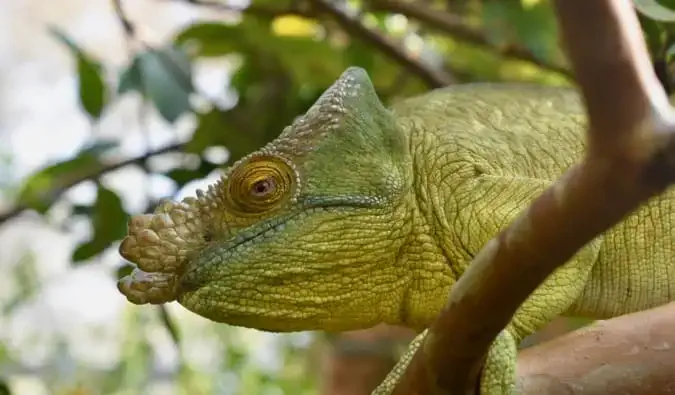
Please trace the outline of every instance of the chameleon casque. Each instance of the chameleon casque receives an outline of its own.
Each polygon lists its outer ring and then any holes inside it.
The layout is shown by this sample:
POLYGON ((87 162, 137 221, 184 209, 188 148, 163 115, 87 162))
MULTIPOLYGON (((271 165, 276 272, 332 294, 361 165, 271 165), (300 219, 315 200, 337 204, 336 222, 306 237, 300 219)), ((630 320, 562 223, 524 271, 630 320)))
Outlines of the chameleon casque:
MULTIPOLYGON (((119 253, 138 267, 118 282, 118 288, 133 304, 159 304, 175 300, 193 312, 214 321, 275 332, 310 330, 340 331, 367 328, 383 322, 411 327, 421 332, 400 362, 374 394, 388 395, 431 322, 441 310, 454 283, 484 244, 518 215, 539 194, 582 157, 585 147, 585 111, 575 90, 514 84, 466 84, 440 89, 384 107, 365 71, 355 67, 347 69, 307 112, 285 128, 277 139, 229 167, 220 181, 182 202, 165 201, 151 214, 133 216, 119 253)), ((516 387, 515 360, 519 342, 558 315, 586 316, 601 319, 652 307, 672 300, 675 266, 671 262, 675 245, 673 193, 667 192, 624 219, 621 223, 589 243, 542 284, 519 309, 508 327, 497 337, 488 354, 480 385, 482 394, 508 394, 516 387)))

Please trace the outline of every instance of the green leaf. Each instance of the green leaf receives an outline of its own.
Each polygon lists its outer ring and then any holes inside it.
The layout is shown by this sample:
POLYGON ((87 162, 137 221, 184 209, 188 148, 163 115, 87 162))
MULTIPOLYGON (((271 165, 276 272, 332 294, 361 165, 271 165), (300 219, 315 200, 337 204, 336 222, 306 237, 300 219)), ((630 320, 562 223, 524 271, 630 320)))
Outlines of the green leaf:
POLYGON ((186 184, 192 181, 201 177, 203 175, 197 170, 193 170, 178 168, 180 169, 174 169, 166 173, 166 176, 170 178, 176 182, 178 188, 182 187, 186 184))
POLYGON ((79 244, 74 251, 72 255, 72 263, 79 263, 95 256, 106 248, 106 245, 98 240, 92 238, 92 240, 79 244))
POLYGON ((654 20, 662 22, 675 22, 675 11, 672 10, 664 6, 655 0, 633 0, 636 9, 642 14, 654 20))
POLYGON ((270 51, 274 51, 282 64, 298 84, 305 84, 310 83, 321 86, 328 86, 349 66, 343 53, 344 49, 334 47, 324 42, 305 37, 274 37, 274 43, 270 45, 270 51))
POLYGON ((115 192, 99 184, 98 189, 97 198, 93 206, 92 218, 93 236, 90 240, 79 245, 75 250, 72 257, 73 262, 77 263, 91 258, 98 254, 111 245, 115 241, 121 239, 125 235, 128 216, 124 209, 120 198, 115 192))
POLYGON ((652 58, 660 56, 664 51, 664 44, 665 32, 662 28, 662 24, 653 20, 643 15, 639 14, 638 17, 646 43, 652 58))
POLYGON ((0 395, 11 395, 11 391, 9 386, 4 379, 0 379, 0 395))
POLYGON ((186 144, 185 151, 201 154, 207 147, 214 146, 223 146, 229 151, 229 162, 235 161, 259 147, 259 137, 252 135, 247 135, 242 133, 242 129, 238 127, 240 121, 237 115, 240 110, 236 109, 225 111, 216 108, 206 113, 198 114, 199 125, 193 134, 192 140, 186 144))
POLYGON ((215 108, 206 113, 198 113, 198 125, 193 134, 191 141, 186 144, 185 151, 200 154, 208 147, 214 145, 218 144, 222 133, 224 133, 228 126, 228 112, 215 108))
POLYGON ((195 170, 189 169, 179 168, 168 171, 165 175, 175 181, 179 189, 191 181, 205 177, 218 167, 218 166, 210 162, 205 160, 201 160, 200 166, 195 170))
POLYGON ((174 43, 178 46, 184 46, 191 49, 194 48, 196 56, 205 57, 216 57, 240 51, 247 45, 243 24, 231 25, 215 22, 208 22, 194 24, 181 31, 174 39, 174 43))
POLYGON ((312 83, 329 86, 341 72, 348 66, 347 59, 343 53, 344 49, 335 47, 327 41, 316 40, 310 37, 276 36, 270 30, 269 25, 253 19, 245 18, 242 22, 236 25, 214 22, 194 24, 177 34, 173 41, 175 45, 183 47, 195 47, 195 56, 206 57, 216 57, 236 53, 247 55, 254 55, 258 58, 262 55, 268 57, 273 56, 292 74, 296 82, 305 84, 312 83), (332 60, 327 63, 326 59, 332 60))
POLYGON ((101 155, 105 153, 111 149, 116 147, 120 144, 116 141, 112 140, 100 139, 89 145, 84 148, 81 152, 85 153, 84 152, 95 155, 101 155))
POLYGON ((63 32, 56 28, 50 28, 51 33, 69 48, 77 60, 78 83, 80 104, 83 108, 92 118, 97 119, 101 116, 107 101, 107 87, 103 81, 101 64, 92 58, 76 45, 76 43, 63 32))
POLYGON ((143 88, 139 63, 140 63, 138 56, 135 56, 129 66, 121 71, 119 78, 117 91, 120 95, 128 92, 133 91, 143 92, 143 88))
POLYGON ((60 29, 56 27, 52 26, 48 28, 49 32, 53 35, 60 41, 68 47, 73 54, 78 54, 82 52, 79 46, 68 36, 60 29))
POLYGON ((562 62, 562 55, 557 40, 557 23, 553 9, 547 2, 540 2, 526 7, 519 1, 508 1, 504 2, 495 1, 483 3, 482 18, 488 38, 495 45, 504 47, 513 44, 523 46, 529 50, 538 58, 544 60, 554 60, 558 62, 562 62))
POLYGON ((155 105, 162 116, 168 121, 173 123, 183 114, 191 110, 189 95, 193 92, 192 75, 189 59, 183 52, 175 48, 170 47, 165 49, 154 49, 139 55, 139 69, 144 93, 155 105))
POLYGON ((100 118, 106 103, 107 88, 102 79, 100 66, 90 61, 88 58, 81 56, 78 60, 79 88, 81 106, 95 119, 100 118))
POLYGON ((118 280, 129 274, 133 271, 134 267, 133 265, 126 263, 124 263, 116 269, 116 279, 118 280))
POLYGON ((93 145, 85 148, 78 153, 74 158, 45 167, 27 178, 18 193, 17 203, 23 206, 34 209, 40 213, 46 212, 57 197, 66 189, 100 171, 103 166, 99 159, 100 155, 116 145, 116 143, 101 141, 93 145))
MULTIPOLYGON (((513 30, 513 25, 509 23, 508 17, 514 4, 510 3, 496 2, 487 2, 483 4, 481 17, 486 35, 491 44, 498 47, 506 46, 509 42, 514 41, 515 37, 513 30)), ((519 6, 519 2, 515 4, 519 6)))

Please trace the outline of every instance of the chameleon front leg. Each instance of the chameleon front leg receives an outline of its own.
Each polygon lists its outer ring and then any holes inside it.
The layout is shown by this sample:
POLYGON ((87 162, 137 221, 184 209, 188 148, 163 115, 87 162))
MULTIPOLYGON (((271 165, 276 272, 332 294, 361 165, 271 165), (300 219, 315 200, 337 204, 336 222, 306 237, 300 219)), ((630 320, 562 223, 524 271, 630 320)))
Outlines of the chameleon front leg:
MULTIPOLYGON (((578 297, 583 289, 600 249, 601 239, 596 239, 579 252, 575 257, 555 272, 535 290, 532 294, 517 310, 510 324, 500 332, 488 350, 480 380, 480 395, 510 395, 514 393, 516 382, 516 364, 518 344, 527 336, 534 333, 556 317, 564 313, 578 297)), ((421 346, 429 330, 425 330, 415 338, 399 361, 381 384, 370 395, 390 395, 407 368, 415 353, 421 346)))
POLYGON ((536 332, 556 317, 566 312, 583 291, 600 249, 601 239, 596 239, 583 248, 576 256, 549 276, 521 305, 517 310, 508 326, 500 332, 489 349, 486 358, 480 381, 480 395, 510 395, 515 393, 516 379, 517 347, 524 338, 536 332))
MULTIPOLYGON (((556 317, 566 312, 581 294, 586 285, 593 267, 598 257, 603 239, 599 237, 589 243, 567 262, 550 275, 521 305, 516 311, 510 323, 497 337, 489 349, 481 376, 480 385, 480 395, 510 395, 515 391, 516 373, 517 346, 524 338, 536 332, 556 317)), ((462 190, 457 191, 458 196, 473 200, 474 204, 467 204, 474 208, 470 213, 474 231, 466 240, 472 251, 477 251, 506 226, 514 221, 516 216, 523 212, 534 197, 538 196, 549 186, 549 182, 543 180, 513 177, 484 175, 476 179, 462 190)))
MULTIPOLYGON (((554 318, 564 313, 576 300, 584 289, 600 250, 602 239, 598 237, 582 249, 569 261, 546 279, 517 310, 511 322, 497 337, 488 351, 480 381, 480 395, 509 395, 514 392, 516 381, 516 371, 517 347, 522 339, 540 329, 554 318)), ((504 227, 511 223, 519 213, 523 212, 532 197, 538 196, 550 184, 544 181, 521 178, 497 177, 486 176, 477 179, 464 190, 455 191, 458 198, 464 196, 474 200, 465 202, 467 206, 474 208, 469 213, 472 227, 466 226, 474 232, 466 238, 470 250, 477 251, 504 227), (496 206, 493 202, 498 202, 505 197, 512 197, 505 203, 496 206)), ((416 338, 399 362, 372 395, 389 395, 402 375, 415 352, 423 342, 426 331, 416 338)))
POLYGON ((427 333, 426 329, 414 338, 403 355, 394 367, 388 374, 383 381, 370 395, 390 395, 407 368, 414 355, 422 344, 427 333))
MULTIPOLYGON (((509 331, 503 330, 499 335, 489 350, 486 360, 486 364, 481 377, 481 394, 499 394, 499 395, 512 393, 515 382, 515 361, 517 354, 517 343, 509 331)), ((421 346, 429 330, 425 330, 413 339, 405 353, 379 386, 370 395, 390 395, 403 375, 414 355, 421 346)))

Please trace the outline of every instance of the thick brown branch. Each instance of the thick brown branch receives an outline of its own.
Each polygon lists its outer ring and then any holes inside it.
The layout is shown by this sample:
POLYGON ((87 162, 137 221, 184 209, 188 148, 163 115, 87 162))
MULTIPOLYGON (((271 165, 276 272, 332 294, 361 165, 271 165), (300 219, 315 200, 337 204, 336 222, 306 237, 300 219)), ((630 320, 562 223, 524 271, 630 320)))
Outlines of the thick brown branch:
POLYGON ((517 370, 519 378, 518 393, 524 395, 567 395, 572 393, 578 395, 633 394, 649 394, 654 395, 675 393, 675 377, 672 370, 675 365, 675 354, 672 349, 675 344, 675 302, 657 308, 595 323, 587 327, 522 351, 519 356, 517 370))
POLYGON ((453 83, 453 78, 449 75, 441 70, 437 70, 412 56, 393 42, 390 38, 366 27, 359 20, 352 18, 344 13, 328 0, 313 0, 312 2, 317 10, 325 13, 329 15, 348 33, 354 37, 358 37, 368 42, 376 48, 402 65, 408 70, 418 76, 431 88, 436 88, 448 85, 453 83))
POLYGON ((570 71, 565 67, 548 62, 537 57, 530 51, 519 46, 497 47, 490 42, 484 32, 468 25, 460 17, 441 10, 431 8, 418 2, 406 2, 395 0, 372 0, 370 6, 370 10, 398 13, 424 23, 430 27, 440 31, 458 39, 490 49, 503 56, 525 61, 532 63, 544 69, 560 73, 567 76, 571 76, 570 71))
MULTIPOLYGON (((176 143, 146 153, 142 155, 93 169, 89 172, 85 172, 80 176, 69 180, 67 184, 63 185, 59 185, 58 190, 44 192, 43 196, 49 196, 49 201, 54 202, 66 191, 70 188, 84 181, 96 179, 105 174, 129 165, 141 163, 154 156, 182 149, 184 144, 180 143, 176 143)), ((25 210, 29 208, 20 204, 9 209, 4 212, 0 213, 0 225, 9 220, 19 215, 25 210)))
POLYGON ((581 2, 577 1, 563 2, 556 2, 556 10, 561 21, 561 31, 570 61, 586 103, 590 124, 592 149, 605 149, 615 147, 621 149, 626 149, 623 144, 605 140, 630 138, 639 134, 635 130, 645 127, 644 120, 651 121, 650 116, 659 114, 670 107, 662 87, 653 71, 636 14, 631 7, 622 0, 613 5, 607 1, 581 2))
POLYGON ((588 109, 590 147, 584 161, 573 168, 532 203, 530 207, 482 249, 452 290, 445 308, 433 325, 422 349, 415 356, 395 394, 424 394, 442 391, 461 394, 474 393, 486 351, 497 335, 509 322, 518 307, 547 276, 571 258, 574 253, 602 232, 615 224, 651 197, 662 192, 673 180, 673 147, 675 125, 667 99, 650 66, 638 23, 629 0, 557 0, 556 5, 563 36, 588 109))

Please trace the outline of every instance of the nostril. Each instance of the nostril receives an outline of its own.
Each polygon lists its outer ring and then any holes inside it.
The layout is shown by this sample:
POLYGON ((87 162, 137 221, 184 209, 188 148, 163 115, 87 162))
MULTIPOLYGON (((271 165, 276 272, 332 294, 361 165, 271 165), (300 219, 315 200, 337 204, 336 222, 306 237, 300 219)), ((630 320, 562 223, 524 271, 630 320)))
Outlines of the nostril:
POLYGON ((203 237, 203 240, 208 243, 209 241, 210 243, 213 239, 213 235, 211 231, 205 230, 202 237, 203 237))

